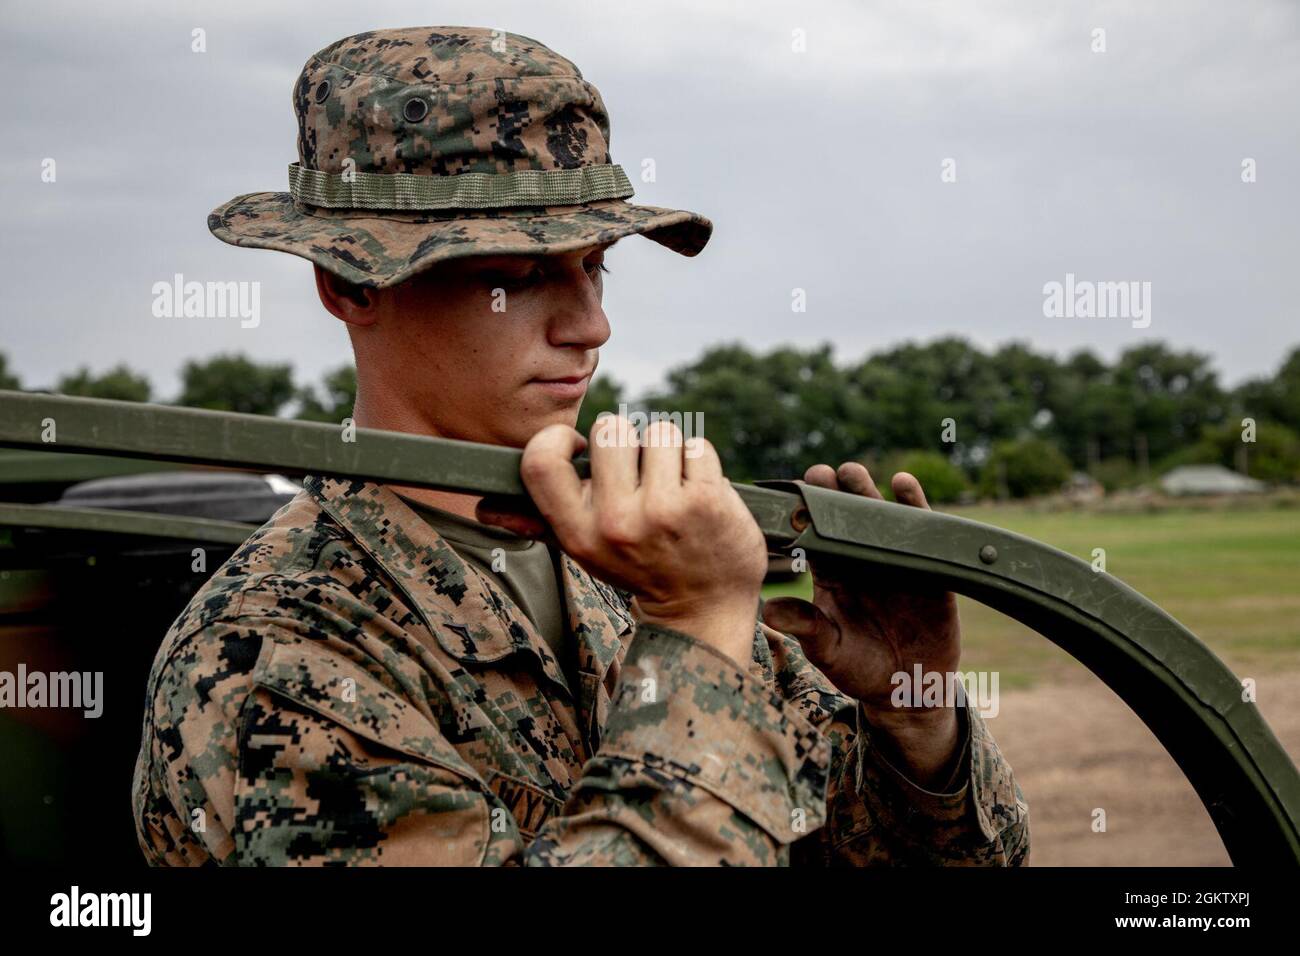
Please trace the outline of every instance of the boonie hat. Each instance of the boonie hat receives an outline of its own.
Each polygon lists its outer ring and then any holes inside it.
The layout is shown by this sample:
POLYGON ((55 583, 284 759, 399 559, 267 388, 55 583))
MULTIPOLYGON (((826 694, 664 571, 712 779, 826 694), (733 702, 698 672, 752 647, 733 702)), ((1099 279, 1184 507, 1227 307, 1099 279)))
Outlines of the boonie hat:
POLYGON ((289 166, 289 191, 241 194, 210 213, 208 225, 215 236, 234 245, 290 252, 361 286, 391 287, 440 261, 472 255, 561 253, 640 233, 686 256, 699 253, 713 230, 709 219, 692 212, 630 204, 633 188, 621 167, 611 162, 609 120, 600 94, 571 62, 533 39, 499 30, 462 27, 419 27, 366 32, 335 42, 307 60, 292 96, 298 127, 298 161, 289 166))

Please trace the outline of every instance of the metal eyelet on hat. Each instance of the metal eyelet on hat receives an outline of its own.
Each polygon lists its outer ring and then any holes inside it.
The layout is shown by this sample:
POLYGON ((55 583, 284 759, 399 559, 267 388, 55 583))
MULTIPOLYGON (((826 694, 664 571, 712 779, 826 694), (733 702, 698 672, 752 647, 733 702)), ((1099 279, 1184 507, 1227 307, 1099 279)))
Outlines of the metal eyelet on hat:
POLYGON ((324 79, 318 86, 315 93, 315 102, 318 104, 323 103, 330 93, 331 85, 329 79, 324 79))
POLYGON ((403 116, 408 122, 417 123, 424 119, 430 110, 428 104, 423 98, 415 97, 406 102, 403 108, 403 116))

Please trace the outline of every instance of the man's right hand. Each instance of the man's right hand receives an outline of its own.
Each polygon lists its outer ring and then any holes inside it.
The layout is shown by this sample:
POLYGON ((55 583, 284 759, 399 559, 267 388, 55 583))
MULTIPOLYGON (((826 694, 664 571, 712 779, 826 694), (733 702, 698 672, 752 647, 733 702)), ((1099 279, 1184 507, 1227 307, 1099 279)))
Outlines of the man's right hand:
MULTIPOLYGON (((635 595, 635 613, 641 621, 682 631, 743 663, 750 659, 760 589, 767 565, 765 543, 756 522, 723 474, 717 453, 709 442, 695 436, 684 442, 680 430, 670 422, 654 422, 640 438, 625 418, 603 415, 592 428, 590 445, 572 428, 555 424, 538 432, 524 449, 520 475, 532 499, 562 549, 590 573, 635 595), (580 479, 570 460, 585 447, 590 447, 591 479, 580 479)), ((526 522, 485 505, 479 510, 479 519, 523 533, 535 532, 526 522)))

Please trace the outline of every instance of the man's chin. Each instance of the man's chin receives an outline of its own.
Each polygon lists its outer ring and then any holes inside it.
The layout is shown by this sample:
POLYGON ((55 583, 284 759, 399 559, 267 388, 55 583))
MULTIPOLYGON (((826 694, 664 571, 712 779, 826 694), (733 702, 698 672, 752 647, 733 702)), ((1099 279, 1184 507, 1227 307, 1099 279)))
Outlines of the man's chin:
POLYGON ((518 427, 512 428, 500 443, 514 447, 523 448, 533 436, 545 428, 557 424, 576 429, 579 408, 576 404, 573 408, 561 410, 546 415, 530 416, 527 422, 520 422, 518 427))

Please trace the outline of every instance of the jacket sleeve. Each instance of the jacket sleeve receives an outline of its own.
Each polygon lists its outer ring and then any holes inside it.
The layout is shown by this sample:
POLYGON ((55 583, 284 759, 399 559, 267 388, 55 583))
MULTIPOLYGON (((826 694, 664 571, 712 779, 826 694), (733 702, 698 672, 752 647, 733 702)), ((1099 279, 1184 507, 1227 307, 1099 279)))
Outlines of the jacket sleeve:
POLYGON ((827 828, 796 850, 796 861, 826 865, 1019 866, 1029 862, 1029 807, 978 711, 963 706, 958 712, 965 748, 952 779, 939 793, 921 788, 900 771, 872 744, 870 731, 859 709, 855 709, 857 729, 844 735, 829 791, 827 828))
POLYGON ((568 801, 527 846, 510 811, 461 758, 436 724, 355 658, 325 647, 306 620, 266 618, 209 624, 175 644, 155 678, 135 784, 138 836, 147 858, 154 864, 301 865, 525 865, 769 864, 787 861, 791 843, 823 823, 831 747, 819 731, 762 681, 684 633, 640 627, 624 663, 600 750, 589 760, 568 801))
POLYGON ((828 739, 752 667, 745 667, 682 632, 641 624, 636 631, 623 665, 599 752, 587 762, 561 817, 549 823, 530 850, 529 863, 543 864, 775 865, 789 863, 789 845, 824 824, 831 749, 828 739))
POLYGON ((795 865, 881 866, 1015 866, 1027 864, 1029 849, 1029 818, 1027 805, 1010 768, 977 710, 958 708, 962 752, 947 786, 937 793, 923 789, 894 767, 872 742, 870 729, 859 704, 838 693, 804 655, 796 640, 760 624, 767 639, 775 681, 799 710, 817 723, 833 751, 827 799, 827 824, 796 844, 791 859, 795 865))

